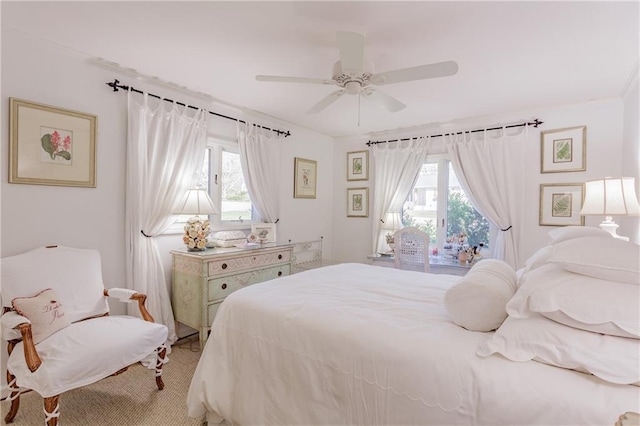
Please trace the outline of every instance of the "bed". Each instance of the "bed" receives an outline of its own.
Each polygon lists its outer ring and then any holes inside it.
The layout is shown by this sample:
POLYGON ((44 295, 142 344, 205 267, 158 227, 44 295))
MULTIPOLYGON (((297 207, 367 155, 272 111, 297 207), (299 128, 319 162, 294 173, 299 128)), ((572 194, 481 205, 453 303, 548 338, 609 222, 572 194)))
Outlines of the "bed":
MULTIPOLYGON (((502 311, 508 305, 497 331, 475 331, 459 326, 483 306, 494 303, 472 293, 503 278, 491 274, 499 269, 485 267, 484 282, 471 282, 474 288, 465 294, 468 309, 453 315, 454 289, 470 285, 466 280, 486 259, 475 265, 466 277, 421 273, 361 264, 341 264, 311 270, 245 288, 230 295, 221 306, 191 383, 187 398, 189 416, 205 419, 209 425, 220 423, 248 425, 256 424, 397 425, 420 424, 440 425, 463 424, 500 425, 613 425, 623 412, 640 412, 637 364, 640 357, 638 339, 622 320, 607 325, 632 336, 612 336, 568 326, 531 311, 536 294, 527 275, 550 266, 549 257, 538 253, 525 269, 518 272, 512 293, 502 296, 502 311), (552 347, 550 360, 541 352, 520 358, 499 347, 510 339, 501 330, 510 322, 511 329, 520 322, 557 326, 588 334, 600 348, 611 339, 622 340, 628 369, 620 373, 609 363, 620 348, 605 353, 603 373, 597 367, 577 365, 561 366, 563 359, 554 359, 562 342, 552 347)), ((596 360, 601 349, 594 349, 589 355, 596 360)), ((492 316, 482 314, 478 325, 492 316)), ((486 329, 496 325, 482 324, 486 329)))

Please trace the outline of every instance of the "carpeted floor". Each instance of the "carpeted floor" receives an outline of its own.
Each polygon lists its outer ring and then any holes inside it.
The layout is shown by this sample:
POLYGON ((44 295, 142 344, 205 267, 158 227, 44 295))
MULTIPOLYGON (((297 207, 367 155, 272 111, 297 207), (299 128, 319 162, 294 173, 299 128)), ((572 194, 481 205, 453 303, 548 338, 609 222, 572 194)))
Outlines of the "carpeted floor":
MULTIPOLYGON (((169 363, 163 367, 164 390, 158 391, 155 381, 154 370, 150 370, 138 364, 129 368, 125 373, 105 379, 91 385, 64 393, 60 399, 60 424, 67 426, 107 425, 130 426, 137 425, 172 426, 201 424, 200 420, 188 417, 186 403, 187 391, 201 353, 197 335, 180 341, 173 345, 169 363)), ((12 424, 17 426, 30 425, 40 425, 44 424, 43 399, 33 391, 20 396, 20 408, 12 424)), ((1 401, 2 422, 10 406, 9 401, 1 401)))

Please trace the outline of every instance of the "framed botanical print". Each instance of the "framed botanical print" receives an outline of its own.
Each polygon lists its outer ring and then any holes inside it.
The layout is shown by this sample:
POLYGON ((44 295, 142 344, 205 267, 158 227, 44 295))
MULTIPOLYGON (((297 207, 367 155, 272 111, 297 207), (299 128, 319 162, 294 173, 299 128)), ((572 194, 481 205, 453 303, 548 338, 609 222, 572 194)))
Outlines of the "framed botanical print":
POLYGON ((347 217, 368 217, 368 188, 347 188, 347 217))
POLYGON ((349 152, 347 154, 347 181, 353 181, 368 180, 368 155, 369 153, 366 149, 365 151, 349 152))
POLYGON ((540 201, 539 224, 545 226, 555 226, 584 225, 584 217, 579 214, 582 207, 582 203, 584 198, 584 185, 581 183, 570 183, 566 184, 540 184, 540 201))
POLYGON ((317 161, 295 157, 294 162, 294 198, 305 198, 316 199, 317 161))
POLYGON ((96 187, 96 138, 97 116, 18 99, 10 97, 10 113, 9 132, 10 136, 9 155, 9 183, 86 187, 96 187))
POLYGON ((570 172, 586 170, 586 126, 574 127, 541 132, 541 173, 570 172))

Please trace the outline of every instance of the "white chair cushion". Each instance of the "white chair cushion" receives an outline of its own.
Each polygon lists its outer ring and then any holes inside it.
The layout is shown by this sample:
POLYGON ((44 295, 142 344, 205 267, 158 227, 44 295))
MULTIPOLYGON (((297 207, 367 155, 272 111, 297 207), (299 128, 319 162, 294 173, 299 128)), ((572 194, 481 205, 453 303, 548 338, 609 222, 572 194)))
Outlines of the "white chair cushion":
POLYGON ((36 346, 43 363, 34 373, 30 372, 25 361, 22 341, 16 345, 7 362, 7 369, 16 376, 18 386, 32 389, 44 397, 51 397, 73 389, 93 383, 145 358, 166 341, 167 335, 167 326, 149 322, 131 316, 104 316, 74 323, 52 335, 36 346))

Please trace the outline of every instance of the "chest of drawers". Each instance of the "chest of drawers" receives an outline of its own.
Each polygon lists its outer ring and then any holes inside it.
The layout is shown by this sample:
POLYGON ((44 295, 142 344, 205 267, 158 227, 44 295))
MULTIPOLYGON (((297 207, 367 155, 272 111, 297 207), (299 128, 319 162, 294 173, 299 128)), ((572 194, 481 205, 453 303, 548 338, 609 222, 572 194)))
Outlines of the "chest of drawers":
POLYGON ((258 248, 247 249, 231 248, 225 249, 219 248, 207 250, 203 252, 190 252, 183 250, 172 251, 172 289, 171 293, 173 312, 176 321, 198 330, 201 349, 204 348, 212 322, 221 303, 229 294, 246 286, 291 274, 292 270, 293 249, 292 245, 267 244, 258 248))

